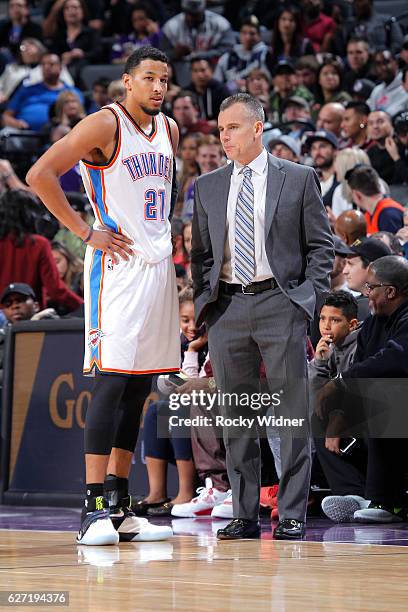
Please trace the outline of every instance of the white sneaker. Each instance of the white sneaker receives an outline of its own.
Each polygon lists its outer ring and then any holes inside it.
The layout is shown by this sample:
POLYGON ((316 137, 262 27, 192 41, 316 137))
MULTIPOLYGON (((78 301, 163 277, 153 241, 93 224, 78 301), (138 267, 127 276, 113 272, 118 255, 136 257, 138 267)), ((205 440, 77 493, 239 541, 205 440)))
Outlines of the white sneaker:
POLYGON ((357 495, 347 495, 345 496, 328 496, 323 499, 321 505, 323 511, 330 520, 340 523, 345 522, 350 522, 354 520, 354 513, 358 510, 369 507, 370 501, 366 500, 362 497, 357 495))
POLYGON ((175 504, 172 508, 171 512, 172 516, 186 518, 192 518, 202 516, 209 516, 212 514, 212 510, 224 501, 228 497, 228 492, 222 492, 215 488, 213 486, 211 478, 206 478, 205 483, 205 487, 201 487, 197 489, 198 496, 194 498, 189 502, 181 504, 175 504))
POLYGON ((227 493, 227 496, 222 503, 214 507, 211 513, 211 517, 219 518, 232 519, 233 517, 232 495, 232 491, 230 489, 227 493))
MULTIPOLYGON (((136 516, 132 513, 127 513, 119 525, 115 525, 120 541, 135 542, 146 542, 167 540, 173 536, 173 532, 170 526, 164 525, 155 525, 151 523, 145 518, 136 516)), ((117 519, 121 517, 111 516, 115 524, 117 519)))
POLYGON ((77 544, 92 546, 96 546, 115 545, 119 543, 119 536, 110 518, 107 501, 101 496, 91 499, 89 504, 84 507, 81 516, 81 525, 76 540, 77 544))

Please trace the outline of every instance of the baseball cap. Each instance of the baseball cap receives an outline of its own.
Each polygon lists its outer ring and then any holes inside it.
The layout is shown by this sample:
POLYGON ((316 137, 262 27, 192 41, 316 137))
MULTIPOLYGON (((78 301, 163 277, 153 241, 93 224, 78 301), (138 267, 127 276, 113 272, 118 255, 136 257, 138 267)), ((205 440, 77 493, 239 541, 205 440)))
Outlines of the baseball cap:
POLYGON ((23 295, 27 297, 32 297, 35 301, 36 297, 34 291, 28 284, 24 283, 11 283, 4 289, 1 295, 0 299, 0 303, 4 303, 8 296, 12 294, 19 294, 23 295))
POLYGON ((204 12, 206 7, 206 1, 204 0, 182 0, 181 5, 181 7, 182 11, 193 14, 200 13, 204 12))
POLYGON ((285 60, 280 60, 276 65, 274 69, 273 70, 273 76, 275 76, 279 74, 295 74, 295 70, 294 66, 291 61, 285 60))
POLYGON ((291 105, 297 105, 307 110, 311 109, 309 104, 305 99, 300 96, 291 96, 284 101, 283 108, 284 109, 291 105))
POLYGON ((352 87, 352 94, 360 98, 365 99, 369 98, 375 86, 375 83, 368 79, 357 79, 354 83, 352 87))
POLYGON ((359 256, 371 262, 388 255, 392 255, 392 252, 386 244, 377 238, 370 237, 363 239, 357 239, 350 247, 348 257, 359 256))
POLYGON ((344 257, 348 256, 350 253, 350 247, 341 239, 336 235, 333 235, 334 247, 335 255, 338 255, 344 257))
POLYGON ((408 111, 402 111, 395 116, 393 120, 393 124, 395 129, 397 133, 406 133, 408 130, 408 111))
POLYGON ((309 136, 308 136, 305 143, 307 147, 311 147, 312 143, 316 141, 323 140, 329 142, 334 148, 338 149, 338 141, 336 136, 332 132, 325 130, 319 130, 309 136))
POLYGON ((292 137, 288 135, 282 135, 269 141, 268 145, 270 150, 277 144, 282 144, 289 148, 297 157, 300 157, 301 151, 301 147, 299 142, 292 137))

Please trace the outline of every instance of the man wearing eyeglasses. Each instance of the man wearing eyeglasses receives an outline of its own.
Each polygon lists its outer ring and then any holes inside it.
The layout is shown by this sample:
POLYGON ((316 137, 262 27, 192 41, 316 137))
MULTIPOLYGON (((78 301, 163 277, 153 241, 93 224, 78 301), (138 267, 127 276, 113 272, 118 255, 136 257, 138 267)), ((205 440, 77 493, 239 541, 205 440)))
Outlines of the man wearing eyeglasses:
MULTIPOLYGON (((368 507, 357 507, 348 520, 372 523, 386 523, 406 521, 408 504, 405 482, 405 473, 408 427, 406 408, 408 365, 408 261, 401 256, 390 255, 380 258, 369 265, 367 279, 364 286, 372 316, 365 321, 358 336, 357 347, 353 364, 336 380, 330 381, 323 389, 318 398, 316 414, 324 419, 334 406, 339 407, 339 396, 348 398, 347 392, 360 390, 358 402, 365 407, 366 413, 365 427, 368 450, 368 459, 365 500, 370 500, 368 507)), ((348 405, 346 401, 341 404, 340 410, 346 420, 350 417, 348 405)))

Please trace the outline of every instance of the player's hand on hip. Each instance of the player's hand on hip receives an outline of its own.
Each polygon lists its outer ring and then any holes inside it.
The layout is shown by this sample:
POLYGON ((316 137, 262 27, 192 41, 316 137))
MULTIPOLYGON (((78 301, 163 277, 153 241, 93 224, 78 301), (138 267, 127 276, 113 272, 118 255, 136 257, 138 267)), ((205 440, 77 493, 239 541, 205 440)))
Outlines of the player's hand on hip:
POLYGON ((108 229, 103 229, 101 230, 94 230, 88 244, 96 249, 101 250, 110 255, 111 255, 116 262, 118 256, 126 261, 127 261, 135 254, 130 247, 133 243, 133 241, 125 235, 113 232, 108 229))

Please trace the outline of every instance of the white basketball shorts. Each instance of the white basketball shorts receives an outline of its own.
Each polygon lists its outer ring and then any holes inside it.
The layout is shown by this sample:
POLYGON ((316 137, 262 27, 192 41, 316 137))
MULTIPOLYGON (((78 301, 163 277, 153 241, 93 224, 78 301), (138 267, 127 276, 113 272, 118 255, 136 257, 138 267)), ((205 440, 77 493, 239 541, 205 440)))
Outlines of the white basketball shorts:
POLYGON ((178 296, 174 266, 171 255, 158 263, 150 264, 136 254, 128 261, 121 260, 116 264, 109 255, 88 246, 84 264, 85 332, 84 374, 91 374, 95 372, 132 375, 172 372, 178 372, 180 365, 180 342, 178 296))

